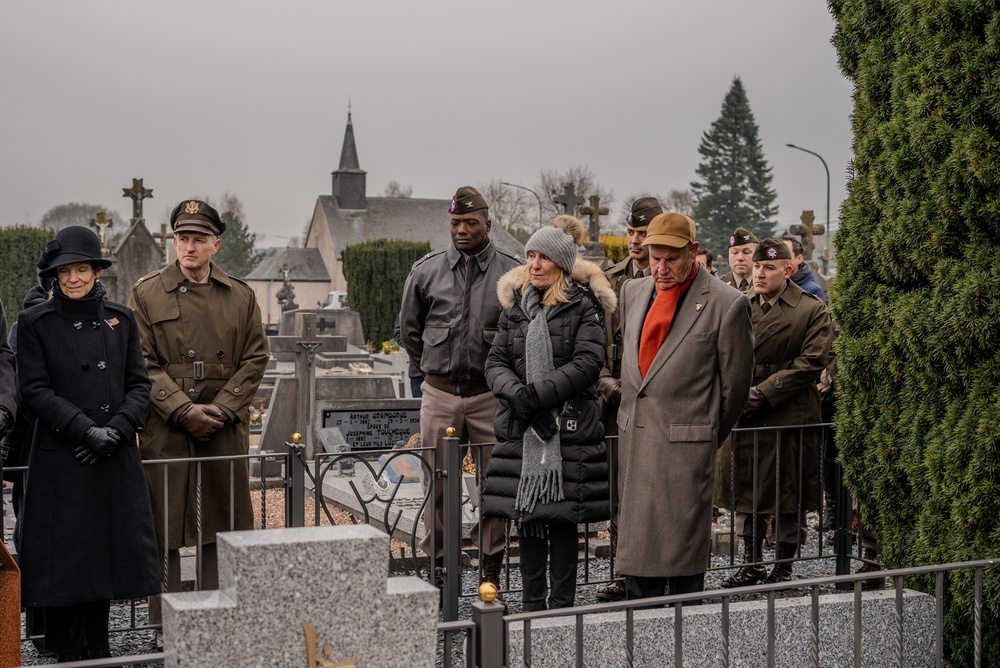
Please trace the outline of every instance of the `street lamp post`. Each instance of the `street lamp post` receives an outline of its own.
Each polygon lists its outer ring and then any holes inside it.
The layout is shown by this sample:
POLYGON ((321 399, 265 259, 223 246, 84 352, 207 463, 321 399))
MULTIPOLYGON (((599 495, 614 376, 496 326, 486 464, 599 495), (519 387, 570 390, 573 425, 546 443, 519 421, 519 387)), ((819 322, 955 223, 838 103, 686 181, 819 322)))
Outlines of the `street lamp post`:
POLYGON ((527 187, 520 185, 501 181, 502 185, 508 186, 525 190, 533 194, 538 202, 539 212, 539 222, 538 224, 539 230, 542 226, 543 214, 541 198, 535 191, 527 187))
POLYGON ((811 154, 820 159, 826 172, 826 244, 824 253, 828 263, 831 256, 830 251, 830 240, 832 235, 832 231, 830 227, 830 173, 826 162, 821 155, 811 150, 790 143, 785 146, 811 154))

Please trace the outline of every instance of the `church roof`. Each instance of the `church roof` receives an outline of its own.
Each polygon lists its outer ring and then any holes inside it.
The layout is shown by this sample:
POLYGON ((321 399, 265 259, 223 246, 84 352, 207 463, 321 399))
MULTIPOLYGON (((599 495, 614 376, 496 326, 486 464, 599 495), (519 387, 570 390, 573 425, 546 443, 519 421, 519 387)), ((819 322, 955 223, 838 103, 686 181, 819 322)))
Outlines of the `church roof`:
POLYGON ((264 257, 254 270, 246 276, 244 280, 283 280, 282 266, 287 263, 290 269, 289 280, 299 282, 314 281, 329 282, 330 277, 319 250, 315 248, 267 248, 262 251, 264 257))
MULTIPOLYGON (((329 228, 330 236, 334 241, 338 258, 346 246, 381 239, 397 239, 411 241, 428 241, 433 251, 452 244, 448 222, 450 200, 436 199, 367 197, 367 210, 341 210, 333 196, 320 196, 318 202, 329 228)), ((490 235, 493 243, 506 252, 524 257, 524 246, 499 225, 493 224, 490 235)))
POLYGON ((343 144, 338 172, 344 172, 365 173, 360 167, 350 110, 347 124, 343 144))

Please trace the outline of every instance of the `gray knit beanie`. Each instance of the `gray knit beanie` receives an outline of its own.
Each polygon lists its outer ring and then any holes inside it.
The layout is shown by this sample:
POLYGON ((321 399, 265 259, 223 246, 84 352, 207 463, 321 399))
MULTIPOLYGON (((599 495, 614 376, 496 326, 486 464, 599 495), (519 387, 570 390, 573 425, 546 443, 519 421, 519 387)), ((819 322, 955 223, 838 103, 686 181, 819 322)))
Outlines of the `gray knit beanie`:
POLYGON ((526 252, 535 251, 548 257, 568 275, 572 273, 578 253, 576 244, 571 236, 557 227, 547 226, 538 230, 530 237, 525 246, 526 252))

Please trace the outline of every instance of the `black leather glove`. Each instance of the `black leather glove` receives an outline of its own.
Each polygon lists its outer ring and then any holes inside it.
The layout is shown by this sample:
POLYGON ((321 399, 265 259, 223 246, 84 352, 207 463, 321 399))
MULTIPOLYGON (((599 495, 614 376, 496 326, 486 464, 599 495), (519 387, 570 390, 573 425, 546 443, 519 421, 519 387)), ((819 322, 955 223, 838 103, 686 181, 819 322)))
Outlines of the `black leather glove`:
POLYGON ((513 395, 499 395, 508 402, 512 411, 517 418, 526 423, 530 423, 539 411, 540 405, 539 399, 537 393, 531 385, 523 386, 513 395))
POLYGON ((598 378, 596 385, 597 391, 607 404, 613 406, 618 406, 621 401, 621 380, 608 376, 603 376, 598 378))
POLYGON ((75 449, 76 459, 82 464, 93 464, 101 458, 110 456, 116 447, 122 443, 123 437, 117 430, 111 427, 102 427, 92 426, 85 433, 82 444, 75 449))
POLYGON ((748 417, 752 417, 769 405, 767 399, 756 386, 751 386, 748 400, 742 413, 748 417))
POLYGON ((556 420, 551 410, 542 410, 532 422, 531 427, 540 438, 546 441, 550 440, 558 431, 556 420))

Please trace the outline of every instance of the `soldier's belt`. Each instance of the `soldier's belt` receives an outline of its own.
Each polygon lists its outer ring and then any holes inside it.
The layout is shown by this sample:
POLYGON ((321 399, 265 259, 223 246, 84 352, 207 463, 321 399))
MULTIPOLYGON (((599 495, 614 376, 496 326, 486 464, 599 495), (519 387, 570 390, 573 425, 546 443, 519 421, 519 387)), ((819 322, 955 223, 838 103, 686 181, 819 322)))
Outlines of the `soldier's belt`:
POLYGON ((167 365, 166 372, 172 379, 191 378, 195 380, 229 380, 236 372, 237 368, 231 365, 213 364, 198 361, 190 363, 167 365))
POLYGON ((789 369, 794 364, 794 360, 785 362, 777 363, 768 363, 755 365, 754 370, 754 377, 768 377, 778 371, 789 369))
POLYGON ((424 378, 425 382, 436 389, 458 396, 465 398, 485 393, 490 392, 490 388, 484 378, 456 380, 448 376, 437 374, 427 374, 424 378))

